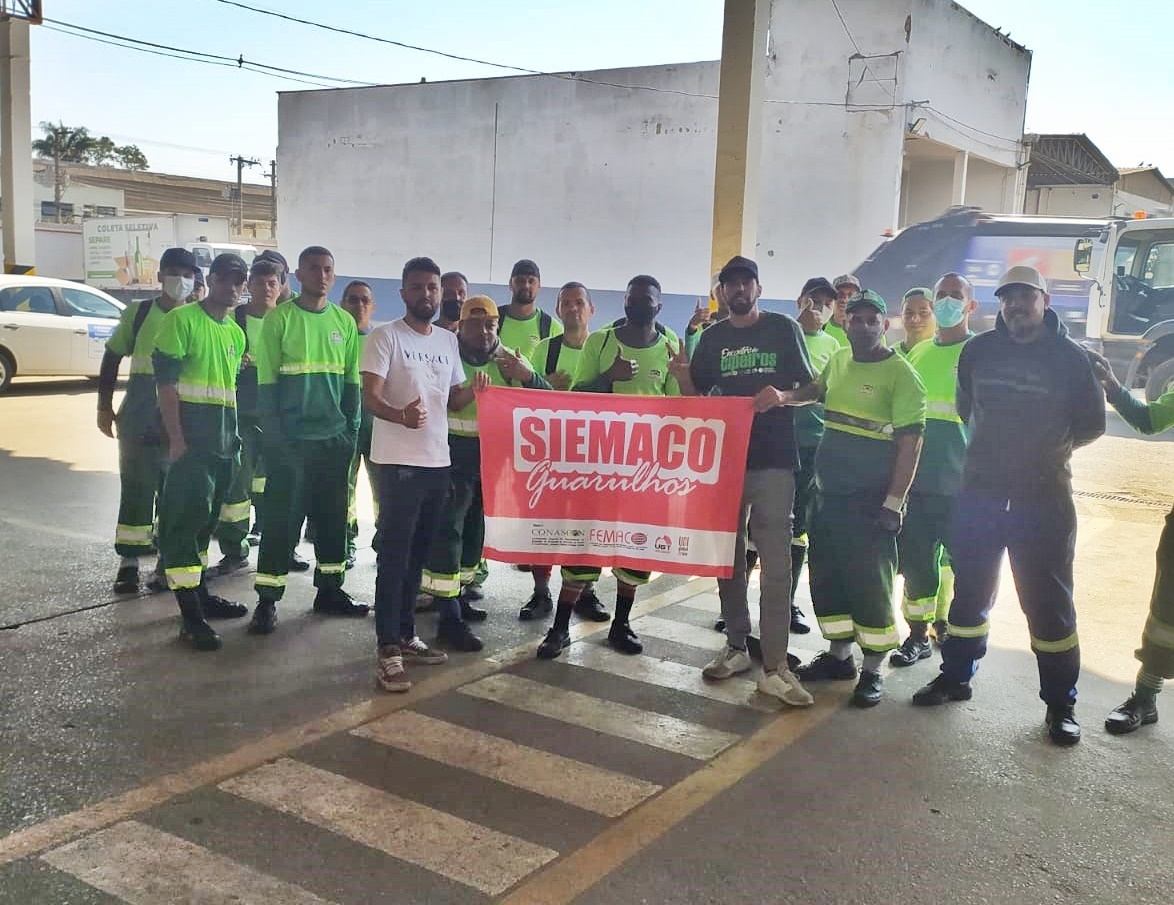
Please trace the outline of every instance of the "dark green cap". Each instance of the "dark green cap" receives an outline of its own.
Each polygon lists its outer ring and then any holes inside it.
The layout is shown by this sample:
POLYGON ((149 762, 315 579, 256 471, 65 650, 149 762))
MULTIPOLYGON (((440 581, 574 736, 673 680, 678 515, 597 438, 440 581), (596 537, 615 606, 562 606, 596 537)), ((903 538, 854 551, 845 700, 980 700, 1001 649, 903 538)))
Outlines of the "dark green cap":
POLYGON ((852 296, 848 301, 846 305, 846 310, 850 311, 858 307, 865 305, 872 306, 883 315, 887 315, 887 307, 885 301, 879 294, 872 290, 864 289, 852 296))
POLYGON ((911 298, 920 296, 925 298, 932 303, 934 300, 934 291, 926 287, 913 287, 903 294, 903 301, 907 301, 911 298))

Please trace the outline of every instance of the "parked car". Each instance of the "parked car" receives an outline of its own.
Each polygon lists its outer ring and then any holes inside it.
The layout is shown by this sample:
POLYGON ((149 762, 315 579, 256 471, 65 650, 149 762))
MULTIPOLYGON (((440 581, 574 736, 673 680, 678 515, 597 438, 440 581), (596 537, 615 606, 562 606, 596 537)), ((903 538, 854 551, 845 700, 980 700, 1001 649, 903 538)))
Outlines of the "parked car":
POLYGON ((93 378, 98 376, 106 342, 115 329, 124 307, 120 302, 100 290, 66 280, 34 276, 0 275, 0 394, 9 388, 13 376, 79 376, 93 378))

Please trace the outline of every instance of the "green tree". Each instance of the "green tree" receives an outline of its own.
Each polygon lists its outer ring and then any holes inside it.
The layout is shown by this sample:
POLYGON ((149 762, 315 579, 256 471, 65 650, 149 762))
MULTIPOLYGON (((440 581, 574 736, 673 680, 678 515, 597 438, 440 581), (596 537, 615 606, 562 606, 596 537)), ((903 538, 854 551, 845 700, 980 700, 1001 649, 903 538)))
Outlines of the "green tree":
POLYGON ((32 151, 54 162, 54 197, 57 222, 61 222, 61 205, 67 183, 67 174, 62 164, 71 162, 78 163, 86 162, 93 149, 95 140, 85 128, 66 127, 63 123, 42 122, 43 137, 32 142, 32 151))
POLYGON ((109 137, 103 136, 94 140, 86 161, 96 166, 109 165, 116 160, 118 150, 114 142, 109 137))
POLYGON ((116 146, 113 153, 114 159, 125 169, 135 171, 148 169, 148 161, 144 153, 135 145, 116 146))

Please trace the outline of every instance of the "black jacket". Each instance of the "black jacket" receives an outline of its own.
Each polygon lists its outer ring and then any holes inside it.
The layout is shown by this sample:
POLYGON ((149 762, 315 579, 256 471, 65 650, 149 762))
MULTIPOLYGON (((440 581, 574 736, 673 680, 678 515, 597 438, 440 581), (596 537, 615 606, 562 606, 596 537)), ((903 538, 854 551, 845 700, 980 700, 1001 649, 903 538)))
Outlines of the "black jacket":
POLYGON ((963 478, 964 487, 995 493, 1008 499, 1071 491, 1070 457, 1073 449, 1090 443, 1104 433, 1106 426, 1104 398, 1084 350, 1067 336, 1067 330, 1051 309, 1045 310, 1044 335, 1034 343, 1014 343, 1000 313, 994 329, 972 339, 961 353, 958 369, 957 409, 960 417, 969 424, 970 435, 963 478))

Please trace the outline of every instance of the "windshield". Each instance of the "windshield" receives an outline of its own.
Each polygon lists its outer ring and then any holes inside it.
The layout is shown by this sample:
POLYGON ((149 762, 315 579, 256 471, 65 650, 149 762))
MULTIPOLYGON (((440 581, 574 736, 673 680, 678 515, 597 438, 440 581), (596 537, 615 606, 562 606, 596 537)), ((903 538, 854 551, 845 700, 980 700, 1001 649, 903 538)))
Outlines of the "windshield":
POLYGON ((1139 230, 1127 233, 1120 238, 1114 258, 1113 294, 1111 328, 1114 333, 1128 335, 1142 335, 1154 324, 1174 318, 1174 230, 1139 230))
POLYGON ((253 261, 257 254, 255 250, 251 248, 216 246, 212 249, 214 257, 226 253, 236 254, 244 260, 247 266, 251 267, 253 261))

